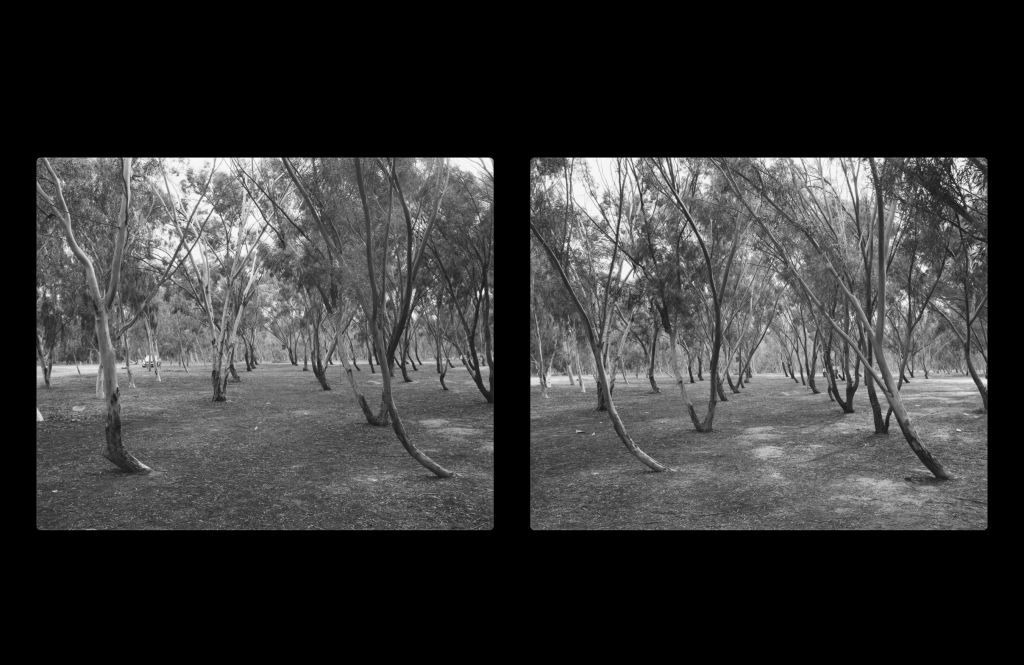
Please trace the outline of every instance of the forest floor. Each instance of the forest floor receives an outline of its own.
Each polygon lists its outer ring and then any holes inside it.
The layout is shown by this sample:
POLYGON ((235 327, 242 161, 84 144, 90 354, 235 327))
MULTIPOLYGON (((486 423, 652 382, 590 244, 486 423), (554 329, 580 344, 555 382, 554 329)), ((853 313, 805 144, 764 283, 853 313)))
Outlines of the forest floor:
MULTIPOLYGON (((556 377, 545 400, 534 376, 531 388, 531 526, 535 529, 985 529, 987 525, 987 414, 979 413, 982 401, 970 377, 919 373, 900 390, 922 442, 955 479, 947 482, 935 479, 913 453, 892 416, 889 435, 876 436, 863 376, 854 398, 855 413, 846 414, 824 393, 825 379, 817 379, 820 395, 780 374, 759 374, 736 396, 726 388, 728 402, 717 404, 713 433, 696 433, 669 376, 657 377, 662 394, 654 394, 646 376, 616 382, 613 398, 628 434, 642 450, 674 471, 652 473, 626 450, 605 412, 597 412, 594 379, 586 380, 587 393, 569 385, 566 377, 556 377)), ((700 416, 706 414, 709 382, 686 385, 700 416)))
MULTIPOLYGON (((125 474, 101 455, 105 442, 106 402, 95 397, 96 365, 83 366, 80 378, 74 365, 53 368, 52 389, 46 389, 37 363, 37 407, 45 419, 37 424, 37 528, 46 529, 493 529, 493 406, 487 403, 464 368, 450 369, 445 380, 451 391, 442 392, 434 366, 429 362, 405 383, 396 368, 395 401, 411 442, 435 461, 458 475, 449 479, 438 478, 408 455, 390 426, 382 428, 367 424, 339 365, 330 365, 327 374, 332 391, 323 391, 312 372, 287 364, 262 364, 252 373, 237 364, 242 383, 227 382, 227 403, 213 403, 209 368, 190 366, 190 374, 165 362, 160 384, 151 371, 132 366, 137 388, 128 388, 124 367, 118 369, 124 442, 131 453, 154 470, 146 475, 125 474)), ((381 392, 380 375, 362 364, 356 380, 372 406, 378 407, 381 392)))

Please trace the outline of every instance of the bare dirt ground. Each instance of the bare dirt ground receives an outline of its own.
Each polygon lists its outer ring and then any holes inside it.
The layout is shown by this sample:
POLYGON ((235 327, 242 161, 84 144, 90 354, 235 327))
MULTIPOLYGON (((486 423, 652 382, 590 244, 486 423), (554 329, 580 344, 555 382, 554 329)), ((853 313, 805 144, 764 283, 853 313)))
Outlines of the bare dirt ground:
MULTIPOLYGON (((37 365, 37 406, 46 420, 37 423, 37 527, 43 529, 488 529, 493 527, 493 405, 488 405, 464 369, 450 369, 445 381, 452 390, 443 392, 430 362, 404 382, 396 370, 395 399, 410 440, 434 460, 458 476, 440 480, 407 454, 392 429, 368 426, 339 365, 328 367, 332 391, 322 391, 312 372, 287 364, 263 364, 251 373, 237 366, 243 382, 228 382, 228 403, 213 403, 209 369, 193 365, 188 372, 165 363, 160 384, 153 373, 133 365, 137 389, 128 388, 123 366, 119 371, 124 440, 131 453, 155 470, 147 475, 124 474, 100 455, 104 444, 105 403, 95 397, 95 365, 82 367, 82 378, 73 366, 53 366, 52 389, 45 388, 37 365)), ((361 363, 357 378, 368 400, 376 407, 380 399, 379 377, 361 363)))
MULTIPOLYGON (((549 389, 550 399, 542 399, 536 377, 531 388, 531 526, 536 529, 983 529, 987 527, 987 414, 978 414, 982 401, 970 377, 942 375, 925 380, 921 373, 901 390, 912 420, 929 450, 956 478, 938 482, 913 454, 892 417, 889 435, 876 436, 863 378, 854 398, 855 414, 846 414, 823 393, 818 395, 780 374, 759 375, 737 396, 726 390, 729 401, 717 405, 713 434, 696 433, 682 406, 682 397, 668 376, 658 378, 662 394, 653 394, 646 377, 616 383, 613 397, 628 433, 645 452, 674 471, 653 473, 630 455, 616 435, 606 413, 596 411, 595 382, 587 376, 585 395, 557 376, 549 389)), ((700 415, 707 411, 709 382, 686 384, 700 415)))

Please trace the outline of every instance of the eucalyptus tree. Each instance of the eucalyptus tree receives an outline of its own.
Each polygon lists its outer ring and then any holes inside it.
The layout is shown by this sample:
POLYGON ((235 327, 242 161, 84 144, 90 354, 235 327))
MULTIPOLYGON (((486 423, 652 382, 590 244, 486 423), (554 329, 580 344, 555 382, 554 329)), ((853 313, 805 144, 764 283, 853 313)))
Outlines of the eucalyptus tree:
POLYGON ((893 170, 898 171, 903 180, 892 179, 896 184, 886 190, 907 207, 922 214, 938 237, 948 241, 952 273, 929 306, 944 319, 961 343, 967 368, 982 398, 983 408, 987 411, 987 388, 974 366, 971 350, 974 323, 987 309, 988 222, 987 217, 987 158, 913 158, 895 161, 893 170))
POLYGON ((493 178, 478 179, 469 174, 456 171, 452 177, 454 185, 452 194, 444 200, 440 210, 436 237, 428 244, 440 279, 447 290, 466 336, 470 359, 467 368, 478 389, 488 403, 493 403, 493 369, 491 303, 493 287, 493 256, 494 252, 493 209, 493 178), (488 367, 487 386, 484 386, 476 343, 477 333, 482 333, 484 344, 484 356, 488 367))
MULTIPOLYGON (((97 275, 97 265, 101 265, 99 256, 89 257, 77 242, 72 227, 71 214, 64 195, 63 181, 47 158, 42 158, 48 178, 37 169, 37 194, 50 209, 61 225, 65 238, 73 253, 83 266, 95 317, 95 328, 99 344, 100 360, 106 375, 105 391, 107 404, 106 443, 103 456, 126 472, 148 472, 152 470, 133 456, 124 445, 122 438, 119 391, 117 386, 115 353, 111 340, 109 317, 116 297, 130 213, 131 197, 132 163, 130 158, 121 158, 120 203, 114 225, 113 253, 104 263, 109 264, 110 278, 105 289, 101 291, 97 275), (45 190, 41 180, 47 185, 45 190)), ((80 173, 64 171, 67 178, 81 177, 80 173)))
POLYGON ((720 396, 719 361, 724 336, 723 305, 735 254, 744 241, 752 218, 738 208, 722 187, 721 179, 704 177, 711 172, 711 166, 702 160, 679 160, 659 158, 648 160, 651 186, 682 214, 699 247, 704 261, 713 327, 709 370, 711 382, 708 409, 703 421, 698 415, 686 391, 684 382, 679 374, 674 332, 670 331, 673 352, 674 372, 688 412, 696 430, 702 432, 712 432, 716 403, 720 396))
POLYGON ((261 256, 267 253, 258 249, 269 224, 250 219, 252 208, 259 201, 251 199, 240 183, 241 173, 228 174, 217 172, 215 161, 207 174, 189 170, 185 179, 173 186, 163 172, 164 193, 159 195, 166 214, 173 224, 183 242, 189 238, 189 223, 200 209, 202 198, 188 210, 190 206, 180 195, 195 189, 203 192, 212 185, 211 194, 212 203, 206 213, 207 221, 217 212, 210 234, 197 234, 195 246, 197 252, 188 252, 188 266, 182 264, 176 284, 196 303, 206 316, 211 332, 213 402, 226 402, 227 379, 233 367, 235 338, 245 301, 252 293, 264 272, 261 256), (202 189, 197 186, 206 181, 202 189))
MULTIPOLYGON (((447 192, 449 169, 444 161, 431 162, 424 176, 417 177, 411 160, 375 160, 366 171, 360 158, 354 159, 352 165, 336 160, 293 161, 282 157, 282 162, 323 242, 334 279, 345 278, 352 287, 378 348, 383 387, 382 399, 395 432, 407 453, 437 476, 450 477, 452 472, 439 465, 417 448, 408 437, 393 397, 390 372, 396 350, 409 319, 417 274, 423 262, 424 250, 436 223, 438 209, 447 192), (396 203, 405 222, 404 260, 397 261, 400 299, 386 345, 383 330, 386 303, 390 232, 396 203), (363 270, 354 270, 360 248, 366 252, 363 270), (407 197, 405 188, 419 184, 419 190, 407 197), (374 240, 378 235, 382 242, 378 258, 374 240), (361 232, 357 232, 360 211, 362 219, 361 232), (369 294, 364 293, 364 285, 369 285, 369 294)), ((374 415, 360 394, 360 403, 368 420, 374 418, 379 424, 383 419, 374 415)), ((335 308, 336 329, 341 331, 343 312, 335 308)), ((346 373, 355 389, 355 378, 342 353, 346 373)), ((279 204, 275 208, 287 214, 279 204)))
POLYGON ((622 204, 626 182, 625 164, 619 159, 617 163, 619 201, 606 278, 596 274, 594 259, 600 256, 595 250, 595 245, 601 243, 601 237, 586 228, 581 215, 572 210, 575 158, 538 159, 531 159, 531 207, 530 226, 533 237, 539 242, 577 311, 592 352, 599 393, 617 434, 630 453, 653 471, 663 471, 668 468, 644 453, 627 433, 613 402, 604 362, 606 338, 614 302, 609 303, 612 295, 614 270, 618 256, 618 243, 623 211, 622 204), (563 183, 560 202, 554 190, 559 180, 563 183), (599 322, 595 332, 594 320, 599 322))
POLYGON ((926 467, 939 479, 950 479, 950 475, 923 444, 906 410, 884 353, 885 305, 887 254, 895 208, 890 200, 888 216, 875 160, 868 158, 874 186, 877 216, 869 219, 876 225, 878 246, 877 262, 878 280, 877 313, 874 334, 866 334, 868 345, 873 349, 879 371, 878 375, 861 349, 826 311, 824 305, 793 265, 786 250, 752 206, 765 202, 773 208, 790 224, 801 231, 820 256, 826 268, 842 291, 845 300, 853 310, 862 329, 870 333, 871 325, 860 302, 830 260, 837 255, 831 241, 838 239, 837 220, 841 212, 838 208, 816 202, 814 192, 807 186, 788 189, 789 198, 779 197, 777 191, 765 185, 766 176, 770 175, 763 165, 752 163, 740 164, 721 159, 715 162, 743 205, 747 207, 762 232, 786 261, 806 298, 816 307, 823 318, 851 347, 864 364, 864 369, 879 385, 893 412, 910 447, 926 467), (736 180, 741 180, 748 186, 741 190, 736 180))

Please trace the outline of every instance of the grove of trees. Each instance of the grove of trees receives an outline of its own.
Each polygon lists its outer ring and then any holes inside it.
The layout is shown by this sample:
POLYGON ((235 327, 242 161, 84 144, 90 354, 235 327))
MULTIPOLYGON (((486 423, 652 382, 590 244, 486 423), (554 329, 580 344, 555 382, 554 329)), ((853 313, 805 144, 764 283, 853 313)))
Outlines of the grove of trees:
POLYGON ((311 370, 324 391, 332 389, 327 368, 338 363, 368 424, 391 428, 408 454, 440 478, 453 475, 418 449, 404 427, 392 382, 412 380, 408 373, 433 370, 443 391, 445 374, 455 361, 466 368, 482 403, 493 404, 493 168, 490 160, 475 160, 470 170, 438 158, 292 158, 191 160, 146 158, 90 159, 43 158, 37 162, 37 355, 46 389, 53 385, 52 364, 98 362, 97 395, 106 401, 106 439, 102 454, 125 472, 147 472, 151 468, 130 453, 121 431, 121 390, 136 390, 132 371, 159 372, 166 362, 210 372, 209 395, 213 403, 226 401, 230 383, 244 381, 244 372, 258 372, 262 362, 289 362, 298 372, 311 370), (357 378, 356 356, 367 359, 370 373, 381 374, 381 394, 368 394, 357 378), (127 383, 119 386, 118 369, 127 372, 127 383), (425 367, 421 352, 434 362, 425 367))
POLYGON ((980 410, 987 413, 987 158, 883 158, 775 159, 723 158, 621 158, 606 160, 535 158, 531 160, 531 373, 539 378, 542 397, 550 397, 548 375, 559 372, 584 391, 584 374, 596 381, 595 409, 606 412, 626 449, 653 471, 668 468, 642 451, 614 402, 614 382, 644 374, 656 399, 676 399, 697 433, 714 432, 716 410, 731 399, 742 399, 742 388, 760 372, 780 371, 850 414, 863 376, 876 434, 888 434, 892 416, 909 448, 938 479, 953 477, 927 449, 901 396, 902 385, 939 371, 969 374, 978 392, 980 410), (667 371, 677 387, 665 392, 654 376, 667 371), (699 394, 707 397, 706 407, 698 406, 699 394))

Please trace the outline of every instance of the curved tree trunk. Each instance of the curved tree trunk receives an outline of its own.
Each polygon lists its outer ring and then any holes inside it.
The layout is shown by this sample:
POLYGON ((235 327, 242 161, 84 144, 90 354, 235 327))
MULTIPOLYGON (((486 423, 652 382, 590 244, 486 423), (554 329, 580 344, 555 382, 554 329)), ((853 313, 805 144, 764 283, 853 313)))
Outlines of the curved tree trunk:
POLYGON ((679 368, 679 364, 676 335, 676 331, 674 326, 664 320, 666 315, 663 313, 663 326, 669 334, 671 353, 671 363, 674 377, 680 389, 684 404, 694 426, 697 431, 703 431, 703 425, 695 410, 692 402, 688 395, 684 381, 679 368))
POLYGON ((965 353, 967 368, 981 395, 983 400, 983 407, 986 413, 987 411, 987 386, 983 383, 976 370, 970 356, 970 338, 965 346, 965 353))
POLYGON ((552 265, 557 271, 583 322, 594 359, 597 373, 598 389, 604 393, 604 398, 608 406, 607 410, 612 421, 615 431, 630 453, 645 465, 655 471, 664 471, 668 468, 650 457, 640 449, 626 432, 615 408, 610 391, 608 390, 601 361, 601 355, 597 346, 592 324, 575 293, 572 289, 561 265, 531 221, 531 230, 535 237, 540 241, 546 252, 552 265))
MULTIPOLYGON (((391 379, 388 372, 384 371, 382 365, 383 394, 382 398, 386 405, 387 411, 391 418, 392 427, 406 451, 417 461, 436 475, 443 478, 452 477, 452 472, 439 465, 417 448, 409 439, 394 402, 391 390, 391 379)), ((368 317, 371 332, 379 348, 386 349, 381 332, 375 322, 368 317)), ((364 311, 368 309, 364 305, 364 311)))
MULTIPOLYGON (((356 382, 354 374, 345 354, 338 354, 341 360, 351 387, 368 423, 375 426, 387 426, 389 423, 389 415, 382 395, 380 410, 376 415, 369 406, 367 401, 359 389, 356 382)), ((333 313, 336 318, 336 331, 342 329, 343 325, 343 316, 341 310, 337 310, 333 313)), ((372 355, 369 360, 372 364, 372 355)))
POLYGON ((441 365, 442 369, 439 375, 439 380, 442 387, 445 392, 449 390, 445 384, 444 379, 446 375, 447 369, 447 364, 441 365))

